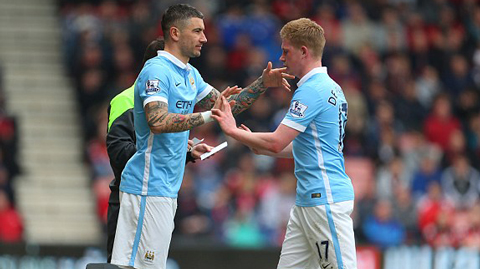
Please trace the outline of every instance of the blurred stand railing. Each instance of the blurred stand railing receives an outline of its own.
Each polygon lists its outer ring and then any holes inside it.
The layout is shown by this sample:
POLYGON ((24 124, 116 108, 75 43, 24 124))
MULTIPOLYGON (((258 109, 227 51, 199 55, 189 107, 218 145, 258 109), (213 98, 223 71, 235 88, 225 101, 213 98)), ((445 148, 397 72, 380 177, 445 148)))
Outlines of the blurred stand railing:
MULTIPOLYGON (((371 246, 359 246, 357 250, 358 269, 480 269, 480 256, 477 250, 462 248, 458 249, 448 248, 433 249, 428 246, 404 246, 389 248, 383 251, 371 246)), ((205 247, 197 246, 193 247, 185 246, 171 246, 167 269, 188 269, 192 268, 199 269, 243 269, 247 268, 266 269, 276 268, 280 252, 280 248, 244 249, 210 245, 205 247)), ((103 263, 106 259, 104 252, 98 248, 75 246, 44 246, 19 244, 0 245, 0 268, 5 269, 27 268, 32 269, 49 269, 53 268, 72 269, 84 269, 88 263, 103 263)))

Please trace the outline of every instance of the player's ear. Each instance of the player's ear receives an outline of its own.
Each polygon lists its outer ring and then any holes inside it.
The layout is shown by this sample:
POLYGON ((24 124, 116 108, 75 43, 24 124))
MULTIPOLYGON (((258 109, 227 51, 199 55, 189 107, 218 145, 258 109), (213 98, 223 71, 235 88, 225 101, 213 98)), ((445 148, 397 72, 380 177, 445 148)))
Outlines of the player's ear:
POLYGON ((170 38, 174 41, 178 41, 179 39, 180 32, 179 28, 178 28, 174 26, 170 27, 170 38))
POLYGON ((300 50, 301 50, 302 56, 302 58, 308 57, 307 56, 309 53, 308 48, 306 46, 302 46, 300 50))

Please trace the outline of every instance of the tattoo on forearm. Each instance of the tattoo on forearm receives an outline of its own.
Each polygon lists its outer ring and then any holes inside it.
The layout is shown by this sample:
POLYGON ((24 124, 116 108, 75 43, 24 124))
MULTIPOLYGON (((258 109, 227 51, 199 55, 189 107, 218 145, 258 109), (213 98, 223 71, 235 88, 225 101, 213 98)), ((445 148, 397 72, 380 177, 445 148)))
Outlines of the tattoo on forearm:
POLYGON ((220 95, 220 94, 218 91, 218 90, 213 89, 210 93, 197 103, 197 107, 198 106, 202 109, 206 110, 210 110, 214 105, 217 99, 220 95))
POLYGON ((232 113, 235 115, 240 113, 247 109, 265 92, 267 88, 263 85, 263 81, 262 77, 260 77, 250 85, 242 90, 239 94, 230 96, 229 100, 236 100, 235 104, 232 108, 232 113))
MULTIPOLYGON (((234 100, 236 101, 234 106, 232 108, 232 114, 236 115, 242 112, 250 107, 259 97, 259 96, 265 92, 267 88, 264 86, 262 77, 260 77, 250 85, 245 88, 239 93, 235 95, 231 95, 228 99, 229 101, 234 100)), ((210 93, 196 104, 202 109, 208 110, 213 108, 220 94, 219 90, 213 89, 210 93)))
POLYGON ((152 102, 147 104, 145 108, 147 117, 148 124, 151 128, 163 133, 178 132, 189 130, 204 123, 203 118, 200 113, 196 113, 185 115, 172 113, 168 113, 168 104, 161 102, 152 102))

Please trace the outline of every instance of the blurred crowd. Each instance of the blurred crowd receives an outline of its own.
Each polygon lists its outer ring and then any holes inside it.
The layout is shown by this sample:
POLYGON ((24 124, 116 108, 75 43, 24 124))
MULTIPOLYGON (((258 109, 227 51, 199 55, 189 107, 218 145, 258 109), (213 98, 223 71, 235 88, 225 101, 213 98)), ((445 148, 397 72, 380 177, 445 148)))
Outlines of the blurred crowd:
POLYGON ((16 176, 20 174, 20 167, 17 161, 18 148, 18 130, 16 118, 7 111, 5 104, 6 97, 3 88, 3 71, 0 65, 0 243, 10 243, 22 241, 23 236, 23 222, 21 217, 15 206, 16 204, 13 182, 16 176))
MULTIPOLYGON (((208 43, 202 48, 202 57, 190 60, 209 84, 220 90, 229 85, 246 86, 259 76, 269 60, 278 68, 281 52, 278 32, 285 22, 301 17, 309 17, 324 27, 327 41, 322 64, 328 68, 328 72, 342 87, 349 104, 349 112, 344 151, 347 171, 355 186, 356 204, 353 216, 358 243, 375 245, 381 248, 403 244, 428 244, 434 247, 447 246, 480 248, 480 57, 480 2, 475 0, 370 0, 358 1, 296 0, 214 1, 186 1, 204 13, 208 43)), ((149 42, 161 35, 160 19, 164 9, 176 1, 132 0, 97 0, 85 1, 61 0, 59 4, 63 33, 65 64, 75 83, 85 140, 85 160, 91 165, 92 189, 97 196, 99 220, 105 225, 109 191, 108 184, 113 177, 105 145, 108 103, 113 96, 132 85, 141 68, 143 52, 149 42)), ((207 160, 187 165, 183 184, 178 197, 175 236, 197 241, 204 240, 240 247, 279 246, 283 239, 288 214, 295 201, 295 180, 292 160, 254 155, 245 147, 226 138, 215 122, 191 131, 191 137, 204 138, 211 146, 229 140, 229 147, 207 160)), ((238 124, 243 123, 255 131, 273 131, 285 115, 292 93, 279 89, 270 89, 251 108, 237 117, 238 124)))

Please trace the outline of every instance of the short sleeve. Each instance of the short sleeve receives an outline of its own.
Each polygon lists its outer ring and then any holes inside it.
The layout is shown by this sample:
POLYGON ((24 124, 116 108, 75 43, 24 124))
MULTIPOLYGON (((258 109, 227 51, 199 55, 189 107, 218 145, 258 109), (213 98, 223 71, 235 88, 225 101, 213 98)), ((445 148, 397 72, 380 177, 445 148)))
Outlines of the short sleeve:
POLYGON ((168 76, 168 71, 164 69, 159 73, 158 69, 151 65, 151 66, 145 68, 144 72, 142 72, 141 76, 137 82, 138 92, 143 104, 143 108, 147 104, 154 101, 159 101, 163 102, 168 103, 169 90, 170 80, 168 76))
POLYGON ((294 129, 300 132, 304 132, 310 123, 321 113, 322 109, 322 99, 317 90, 308 87, 306 88, 299 88, 294 94, 291 101, 290 106, 284 118, 281 123, 294 129))
POLYGON ((193 73, 197 86, 197 90, 196 103, 197 103, 203 99, 206 96, 213 90, 213 87, 204 81, 202 77, 196 68, 192 67, 193 69, 193 73))

